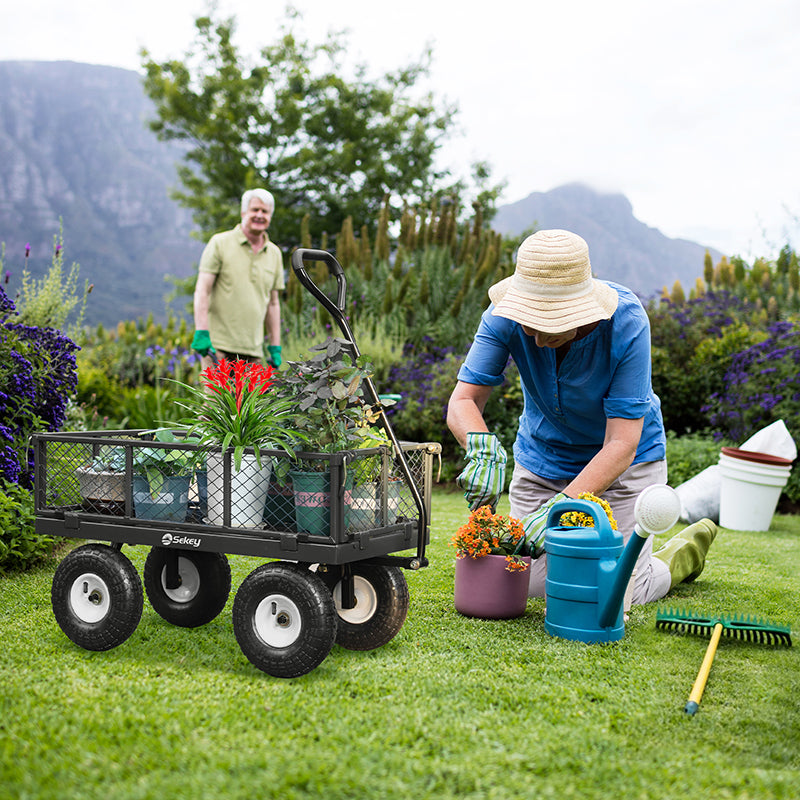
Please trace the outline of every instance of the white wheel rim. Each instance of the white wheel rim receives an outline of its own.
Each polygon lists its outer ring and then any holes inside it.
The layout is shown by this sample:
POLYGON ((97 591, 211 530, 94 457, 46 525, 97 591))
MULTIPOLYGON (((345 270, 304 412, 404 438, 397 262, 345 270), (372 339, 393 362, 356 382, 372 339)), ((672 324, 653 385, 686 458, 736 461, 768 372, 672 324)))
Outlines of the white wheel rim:
POLYGON ((186 603, 192 600, 197 596, 200 586, 200 576, 196 566, 191 560, 183 557, 179 557, 178 562, 178 570, 180 581, 180 585, 174 589, 167 588, 166 581, 166 576, 167 570, 165 565, 162 571, 161 578, 162 588, 167 597, 175 602, 182 603, 186 603))
POLYGON ((362 624, 369 620, 376 613, 378 606, 378 599, 377 594, 372 584, 361 576, 355 575, 354 580, 354 594, 355 604, 353 608, 342 608, 341 589, 341 581, 337 583, 332 594, 339 617, 346 622, 353 624, 362 624))
POLYGON ((84 623, 91 624, 100 622, 109 612, 111 604, 108 586, 104 580, 94 573, 84 573, 75 580, 71 586, 69 598, 70 606, 74 614, 84 623))
POLYGON ((273 594, 263 598, 256 608, 253 621, 255 630, 258 636, 270 647, 282 648, 287 647, 294 643, 298 638, 302 629, 301 615, 297 605, 285 595, 273 594))

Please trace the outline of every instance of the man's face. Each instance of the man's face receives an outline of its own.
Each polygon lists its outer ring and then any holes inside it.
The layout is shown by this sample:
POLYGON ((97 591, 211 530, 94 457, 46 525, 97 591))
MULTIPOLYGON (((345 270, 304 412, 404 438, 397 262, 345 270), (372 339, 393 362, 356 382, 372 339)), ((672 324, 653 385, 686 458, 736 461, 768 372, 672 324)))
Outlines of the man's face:
POLYGON ((262 200, 258 198, 252 198, 248 208, 242 215, 242 227, 246 232, 254 235, 262 233, 266 231, 270 225, 273 209, 262 200))

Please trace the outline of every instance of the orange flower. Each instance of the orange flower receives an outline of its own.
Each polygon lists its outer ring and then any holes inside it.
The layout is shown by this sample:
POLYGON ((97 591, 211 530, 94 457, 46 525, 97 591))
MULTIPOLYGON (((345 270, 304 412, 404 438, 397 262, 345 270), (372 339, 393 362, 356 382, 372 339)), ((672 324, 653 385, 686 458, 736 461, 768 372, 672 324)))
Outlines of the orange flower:
POLYGON ((514 571, 527 569, 527 565, 520 556, 515 554, 516 546, 524 536, 524 530, 520 521, 512 517, 493 513, 490 507, 484 506, 472 511, 468 522, 460 527, 451 539, 451 545, 456 548, 456 557, 460 559, 465 557, 480 558, 490 554, 505 555, 508 563, 506 569, 514 571))

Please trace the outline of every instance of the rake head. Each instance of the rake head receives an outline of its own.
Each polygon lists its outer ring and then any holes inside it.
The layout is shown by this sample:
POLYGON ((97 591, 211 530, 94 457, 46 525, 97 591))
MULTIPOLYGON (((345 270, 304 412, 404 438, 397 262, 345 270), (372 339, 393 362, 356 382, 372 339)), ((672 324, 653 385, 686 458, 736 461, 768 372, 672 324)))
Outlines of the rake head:
POLYGON ((680 634, 688 634, 710 636, 718 624, 722 626, 722 636, 762 644, 791 646, 791 635, 789 626, 778 625, 768 620, 742 615, 732 616, 706 617, 682 610, 670 609, 661 609, 657 613, 655 626, 660 629, 673 631, 680 634))

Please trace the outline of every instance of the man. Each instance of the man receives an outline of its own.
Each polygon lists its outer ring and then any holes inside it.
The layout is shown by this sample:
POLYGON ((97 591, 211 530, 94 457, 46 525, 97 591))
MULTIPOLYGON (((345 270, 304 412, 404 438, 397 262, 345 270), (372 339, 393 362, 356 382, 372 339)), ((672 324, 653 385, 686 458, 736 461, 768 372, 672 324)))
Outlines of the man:
POLYGON ((231 230, 212 236, 201 257, 193 302, 195 326, 192 348, 202 355, 202 368, 211 366, 214 354, 232 360, 261 361, 265 355, 265 333, 269 342, 267 349, 271 363, 278 368, 281 364, 280 291, 284 289, 283 260, 279 248, 271 242, 267 233, 274 210, 274 199, 271 193, 263 189, 252 189, 243 194, 241 204, 241 223, 231 230))

